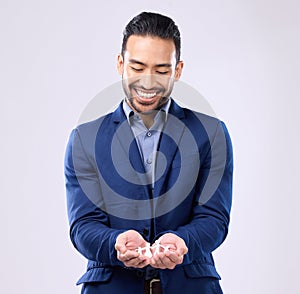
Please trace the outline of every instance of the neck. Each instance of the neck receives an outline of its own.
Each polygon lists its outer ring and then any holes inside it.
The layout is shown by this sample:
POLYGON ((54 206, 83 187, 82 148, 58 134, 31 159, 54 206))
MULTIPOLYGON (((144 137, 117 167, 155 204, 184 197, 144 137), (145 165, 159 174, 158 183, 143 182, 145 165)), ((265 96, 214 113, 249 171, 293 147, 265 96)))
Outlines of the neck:
POLYGON ((145 114, 143 113, 139 113, 140 116, 143 122, 146 127, 146 128, 150 129, 154 122, 154 118, 157 112, 158 111, 153 111, 153 112, 145 114))
MULTIPOLYGON (((159 110, 159 109, 152 110, 147 112, 138 112, 136 108, 131 103, 131 101, 127 98, 126 97, 126 101, 129 107, 135 112, 139 115, 143 122, 146 127, 146 128, 150 129, 154 122, 154 118, 159 110)), ((158 108, 160 108, 164 105, 159 105, 161 106, 158 108)))

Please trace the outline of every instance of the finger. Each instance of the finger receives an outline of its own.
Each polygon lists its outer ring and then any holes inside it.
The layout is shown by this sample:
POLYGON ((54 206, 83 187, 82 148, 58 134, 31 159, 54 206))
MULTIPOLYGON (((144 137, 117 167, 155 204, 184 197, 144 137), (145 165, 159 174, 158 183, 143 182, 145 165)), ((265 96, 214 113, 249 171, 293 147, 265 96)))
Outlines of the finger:
POLYGON ((148 259, 144 257, 135 257, 137 258, 132 258, 125 261, 124 262, 125 266, 128 267, 132 267, 141 268, 147 265, 148 263, 149 265, 149 259, 148 259))
POLYGON ((168 269, 173 269, 175 268, 177 264, 171 261, 170 259, 166 258, 165 258, 163 262, 164 267, 168 269))
POLYGON ((172 261, 172 260, 165 256, 166 257, 161 258, 157 261, 155 265, 157 268, 164 269, 174 269, 177 264, 172 261))
POLYGON ((132 260, 127 263, 126 264, 127 267, 142 268, 148 265, 149 263, 149 259, 142 260, 142 261, 138 259, 134 259, 136 260, 132 260))
POLYGON ((182 263, 183 259, 182 257, 177 255, 177 253, 168 251, 170 252, 165 252, 163 259, 162 257, 161 259, 164 266, 169 269, 174 269, 176 265, 182 263))
POLYGON ((125 253, 121 253, 120 251, 120 258, 123 262, 126 261, 126 262, 131 260, 132 259, 137 258, 139 257, 139 253, 135 251, 130 250, 126 250, 125 253))
POLYGON ((163 269, 167 268, 166 267, 164 264, 163 259, 164 254, 163 253, 160 253, 156 254, 153 258, 152 256, 151 261, 150 263, 153 267, 163 269))
POLYGON ((115 247, 116 250, 122 252, 120 253, 124 253, 127 250, 126 245, 126 239, 122 234, 118 236, 116 240, 115 247))
POLYGON ((151 259, 147 258, 141 261, 135 266, 138 268, 142 268, 150 264, 150 260, 151 259))
POLYGON ((175 265, 180 264, 183 262, 183 255, 178 255, 177 252, 166 252, 166 258, 168 258, 171 262, 175 264, 175 265))
POLYGON ((127 247, 125 245, 121 244, 116 244, 115 247, 116 250, 122 254, 123 254, 127 251, 127 247))
POLYGON ((179 255, 183 255, 187 253, 188 251, 188 249, 185 243, 182 239, 178 239, 180 240, 177 240, 174 244, 176 248, 174 251, 178 252, 179 255))
POLYGON ((184 255, 188 252, 188 248, 185 246, 179 246, 177 249, 178 254, 180 255, 184 255))

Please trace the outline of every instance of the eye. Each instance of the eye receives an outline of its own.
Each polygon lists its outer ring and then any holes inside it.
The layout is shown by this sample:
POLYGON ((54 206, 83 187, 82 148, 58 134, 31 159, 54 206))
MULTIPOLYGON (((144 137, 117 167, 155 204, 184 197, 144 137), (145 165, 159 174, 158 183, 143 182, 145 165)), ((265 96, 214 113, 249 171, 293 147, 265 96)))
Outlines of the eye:
POLYGON ((163 75, 168 73, 170 71, 157 71, 157 73, 163 75))
POLYGON ((133 71, 137 72, 141 72, 143 69, 142 68, 130 67, 133 71))

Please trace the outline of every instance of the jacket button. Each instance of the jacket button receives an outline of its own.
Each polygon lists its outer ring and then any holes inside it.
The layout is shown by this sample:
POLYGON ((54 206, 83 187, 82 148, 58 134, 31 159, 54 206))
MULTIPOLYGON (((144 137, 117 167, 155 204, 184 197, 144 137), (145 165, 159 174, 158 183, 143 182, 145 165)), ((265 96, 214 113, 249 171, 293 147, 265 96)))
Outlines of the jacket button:
POLYGON ((147 236, 149 234, 149 230, 146 228, 145 228, 142 230, 142 234, 143 236, 147 236))

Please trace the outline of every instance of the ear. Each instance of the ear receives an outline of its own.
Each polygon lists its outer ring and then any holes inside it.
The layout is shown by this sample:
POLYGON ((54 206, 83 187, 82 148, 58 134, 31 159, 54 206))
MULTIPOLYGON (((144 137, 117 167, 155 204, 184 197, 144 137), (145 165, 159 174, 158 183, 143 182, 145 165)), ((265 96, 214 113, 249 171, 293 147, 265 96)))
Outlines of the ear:
POLYGON ((123 73, 124 67, 124 63, 123 58, 121 52, 119 55, 118 53, 117 62, 117 69, 120 75, 124 74, 123 73))
POLYGON ((182 72, 184 64, 183 61, 179 61, 176 66, 175 70, 175 74, 174 78, 176 82, 177 81, 180 79, 182 72))

